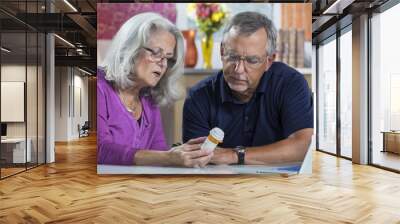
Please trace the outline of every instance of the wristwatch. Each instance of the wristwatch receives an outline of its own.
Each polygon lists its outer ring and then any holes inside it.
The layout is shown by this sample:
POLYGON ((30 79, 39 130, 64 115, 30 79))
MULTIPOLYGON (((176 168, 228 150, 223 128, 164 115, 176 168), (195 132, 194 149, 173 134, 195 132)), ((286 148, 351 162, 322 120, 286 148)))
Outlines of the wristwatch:
POLYGON ((243 146, 236 146, 235 150, 237 154, 238 160, 237 164, 240 165, 244 165, 245 161, 245 149, 247 149, 243 146))

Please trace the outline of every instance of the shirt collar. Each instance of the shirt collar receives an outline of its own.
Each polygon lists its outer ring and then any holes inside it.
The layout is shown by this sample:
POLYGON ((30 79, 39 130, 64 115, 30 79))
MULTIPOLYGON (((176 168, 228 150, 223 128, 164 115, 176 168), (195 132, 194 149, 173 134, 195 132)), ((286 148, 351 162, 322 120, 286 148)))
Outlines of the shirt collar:
POLYGON ((256 91, 258 93, 262 93, 262 94, 266 92, 267 90, 268 81, 272 75, 273 68, 272 70, 273 65, 273 63, 268 69, 268 70, 264 72, 261 78, 257 88, 256 91))
POLYGON ((222 103, 229 102, 235 102, 235 100, 233 96, 230 88, 226 82, 223 76, 223 71, 221 70, 218 75, 220 79, 219 82, 220 95, 221 97, 222 103))

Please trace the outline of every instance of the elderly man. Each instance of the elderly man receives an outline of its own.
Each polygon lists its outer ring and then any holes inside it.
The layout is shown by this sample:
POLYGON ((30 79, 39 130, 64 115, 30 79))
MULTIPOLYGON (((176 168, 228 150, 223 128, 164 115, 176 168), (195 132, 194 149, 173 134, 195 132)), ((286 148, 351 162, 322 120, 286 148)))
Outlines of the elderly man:
POLYGON ((234 16, 228 23, 224 31, 221 46, 221 56, 223 68, 219 73, 203 80, 191 88, 185 102, 183 114, 183 141, 202 136, 207 136, 212 127, 219 127, 226 133, 222 144, 215 150, 210 162, 216 164, 267 164, 302 161, 310 144, 313 131, 313 104, 311 92, 306 81, 302 75, 294 69, 280 62, 274 62, 276 46, 276 30, 271 21, 264 15, 254 12, 244 12, 234 16))

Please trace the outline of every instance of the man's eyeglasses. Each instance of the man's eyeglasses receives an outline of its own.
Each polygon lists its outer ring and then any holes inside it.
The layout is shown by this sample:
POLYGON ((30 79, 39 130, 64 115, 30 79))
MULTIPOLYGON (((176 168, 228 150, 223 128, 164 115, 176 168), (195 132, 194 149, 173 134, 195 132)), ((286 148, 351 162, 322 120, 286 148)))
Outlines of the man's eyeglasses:
POLYGON ((226 54, 228 55, 223 55, 222 58, 226 64, 233 64, 236 66, 241 62, 239 61, 243 60, 245 66, 252 69, 256 69, 260 68, 265 61, 268 57, 267 55, 263 57, 255 56, 244 56, 233 54, 226 54))
POLYGON ((167 66, 168 68, 172 68, 175 64, 176 63, 176 59, 172 57, 166 57, 163 52, 163 49, 159 48, 152 49, 147 47, 144 47, 142 48, 151 53, 150 56, 151 60, 154 62, 162 62, 164 58, 165 59, 167 60, 167 66))

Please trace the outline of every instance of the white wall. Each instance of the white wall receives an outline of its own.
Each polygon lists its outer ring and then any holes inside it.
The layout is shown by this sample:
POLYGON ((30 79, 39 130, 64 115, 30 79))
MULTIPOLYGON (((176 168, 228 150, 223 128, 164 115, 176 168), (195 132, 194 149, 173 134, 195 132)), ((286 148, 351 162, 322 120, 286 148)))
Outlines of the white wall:
POLYGON ((26 69, 25 65, 20 65, 14 64, 16 65, 2 65, 1 68, 1 80, 4 81, 20 81, 25 82, 25 76, 26 72, 25 69, 26 69))
POLYGON ((68 141, 68 130, 67 119, 69 115, 68 112, 68 102, 69 98, 68 93, 69 78, 68 73, 68 67, 56 67, 55 70, 55 127, 55 141, 68 141))
POLYGON ((78 123, 81 127, 83 125, 85 121, 88 121, 88 77, 86 76, 81 76, 84 74, 80 72, 81 71, 75 69, 74 74, 74 90, 72 98, 74 102, 70 104, 74 104, 74 106, 72 116, 73 117, 71 127, 72 127, 71 134, 73 138, 77 138, 79 134, 78 131, 78 123))
POLYGON ((84 76, 79 70, 69 67, 56 67, 55 84, 56 88, 55 95, 55 124, 56 126, 55 141, 67 141, 79 138, 78 137, 78 124, 83 125, 88 119, 88 78, 84 76), (82 111, 80 114, 79 105, 82 111))
MULTIPOLYGON (((25 82, 26 84, 25 75, 26 77, 26 72, 27 70, 30 75, 34 70, 36 74, 36 67, 30 66, 25 67, 25 65, 13 64, 7 64, 1 66, 1 80, 4 81, 8 81, 15 82, 13 81, 21 82, 25 82)), ((7 130, 7 136, 10 137, 25 137, 25 130, 26 122, 7 122, 8 125, 7 130)), ((34 117, 32 117, 33 114, 28 113, 27 115, 28 117, 28 121, 30 122, 35 118, 36 120, 36 113, 34 117)), ((30 98, 36 98, 36 96, 30 97, 29 90, 27 94, 28 98, 27 100, 29 104, 33 100, 30 98)), ((7 110, 10 108, 1 108, 1 110, 7 110)), ((28 128, 32 128, 32 125, 29 125, 28 128)), ((35 106, 36 108, 36 103, 35 106)))

